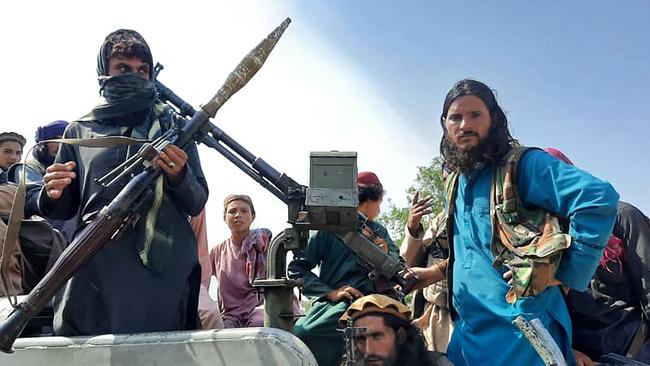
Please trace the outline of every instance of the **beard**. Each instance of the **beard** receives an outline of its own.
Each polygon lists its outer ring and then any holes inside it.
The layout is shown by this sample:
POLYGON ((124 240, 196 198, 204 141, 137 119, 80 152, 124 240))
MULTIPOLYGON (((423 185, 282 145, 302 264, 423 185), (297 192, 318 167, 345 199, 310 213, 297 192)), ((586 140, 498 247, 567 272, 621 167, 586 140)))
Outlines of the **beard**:
POLYGON ((36 159, 38 161, 46 167, 48 167, 54 163, 56 156, 57 155, 51 155, 48 150, 46 144, 42 143, 41 143, 34 148, 33 155, 36 159))
POLYGON ((467 150, 461 149, 449 139, 449 137, 445 134, 442 141, 443 149, 445 152, 445 160, 451 167, 456 169, 461 173, 466 173, 475 169, 480 165, 485 163, 489 160, 486 155, 488 145, 491 138, 491 134, 484 139, 481 140, 477 146, 467 150))

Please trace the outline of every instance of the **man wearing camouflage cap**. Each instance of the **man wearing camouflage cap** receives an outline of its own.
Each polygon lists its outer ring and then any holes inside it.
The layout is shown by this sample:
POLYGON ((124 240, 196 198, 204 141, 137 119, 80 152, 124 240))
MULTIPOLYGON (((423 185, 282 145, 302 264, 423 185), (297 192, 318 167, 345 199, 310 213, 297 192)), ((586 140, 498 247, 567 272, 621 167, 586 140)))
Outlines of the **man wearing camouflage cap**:
MULTIPOLYGON (((390 366, 423 365, 421 366, 436 365, 443 366, 452 364, 443 353, 427 351, 425 339, 420 330, 411 323, 411 311, 407 306, 385 295, 374 294, 362 297, 353 302, 339 320, 341 327, 345 327, 349 319, 353 319, 353 326, 363 331, 354 338, 356 349, 360 354, 362 365, 390 366)), ((348 362, 346 354, 341 365, 348 366, 355 366, 348 362)))
MULTIPOLYGON (((340 353, 331 351, 343 348, 344 341, 341 333, 337 331, 338 320, 352 301, 365 295, 375 293, 390 293, 393 289, 383 282, 370 279, 368 269, 360 265, 354 252, 343 243, 337 236, 326 230, 320 230, 310 238, 307 247, 297 252, 288 267, 289 277, 296 279, 300 278, 304 280, 303 294, 316 299, 304 318, 299 319, 294 326, 293 331, 310 349, 320 365, 337 365, 340 361, 340 353), (312 270, 319 265, 319 273, 317 276, 312 270)), ((358 212, 368 218, 368 227, 376 236, 374 243, 392 258, 404 262, 399 255, 399 250, 392 240, 386 228, 374 220, 378 217, 384 193, 383 186, 376 174, 369 172, 359 172, 357 179, 359 205, 358 212)))

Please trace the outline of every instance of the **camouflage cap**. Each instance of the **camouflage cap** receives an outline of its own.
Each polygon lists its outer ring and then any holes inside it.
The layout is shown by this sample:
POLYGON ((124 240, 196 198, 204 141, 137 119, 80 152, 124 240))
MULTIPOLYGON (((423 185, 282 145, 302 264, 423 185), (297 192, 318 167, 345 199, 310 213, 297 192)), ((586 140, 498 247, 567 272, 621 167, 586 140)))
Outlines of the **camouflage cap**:
POLYGON ((350 318, 354 320, 361 317, 366 314, 371 313, 381 313, 390 314, 405 321, 410 321, 411 315, 411 311, 407 306, 392 298, 385 295, 377 294, 372 294, 360 298, 353 302, 339 319, 339 324, 344 327, 350 318))
POLYGON ((101 46, 97 60, 97 72, 99 76, 108 75, 108 61, 113 54, 117 53, 126 54, 131 56, 140 58, 150 66, 150 78, 152 77, 153 67, 153 58, 149 46, 141 34, 136 31, 128 29, 118 29, 107 36, 101 46))
POLYGON ((13 132, 3 132, 1 133, 0 134, 0 143, 2 143, 8 141, 12 141, 16 142, 22 146, 20 147, 24 147, 26 143, 26 139, 21 135, 17 133, 13 132))

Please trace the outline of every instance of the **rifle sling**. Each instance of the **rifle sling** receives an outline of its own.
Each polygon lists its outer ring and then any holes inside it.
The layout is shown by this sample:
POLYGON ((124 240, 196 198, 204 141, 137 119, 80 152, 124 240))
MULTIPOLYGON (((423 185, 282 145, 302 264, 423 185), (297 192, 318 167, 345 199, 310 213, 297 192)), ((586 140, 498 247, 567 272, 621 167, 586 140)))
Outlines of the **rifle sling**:
MULTIPOLYGON (((13 286, 5 275, 10 257, 8 254, 8 247, 5 243, 15 243, 18 238, 21 220, 24 218, 24 212, 26 188, 25 175, 25 165, 23 164, 17 189, 13 200, 6 231, 0 238, 0 284, 6 295, 8 300, 12 307, 16 308, 18 305, 17 295, 13 286)), ((107 137, 98 137, 90 139, 74 139, 66 138, 46 140, 40 142, 30 149, 25 156, 29 156, 36 145, 50 142, 54 142, 92 148, 107 148, 125 145, 141 144, 151 142, 148 140, 143 140, 120 136, 111 136, 107 137)))

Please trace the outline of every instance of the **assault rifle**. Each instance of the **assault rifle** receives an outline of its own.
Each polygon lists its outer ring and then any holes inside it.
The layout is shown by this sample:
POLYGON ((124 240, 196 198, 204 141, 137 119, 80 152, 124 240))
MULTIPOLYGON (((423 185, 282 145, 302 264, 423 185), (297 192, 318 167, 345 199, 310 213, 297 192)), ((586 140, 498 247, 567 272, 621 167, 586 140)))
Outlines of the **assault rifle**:
POLYGON ((212 99, 199 110, 195 112, 184 126, 171 129, 150 144, 144 146, 139 153, 125 163, 125 170, 113 177, 112 171, 100 184, 111 178, 107 187, 120 181, 132 172, 138 172, 119 192, 108 205, 104 206, 94 220, 80 232, 62 254, 52 268, 21 303, 13 311, 0 326, 0 351, 7 353, 12 352, 12 345, 25 326, 28 320, 39 312, 80 268, 85 263, 108 242, 117 238, 137 220, 144 204, 153 192, 152 187, 161 175, 161 171, 153 161, 164 147, 170 142, 184 149, 195 140, 201 141, 209 128, 208 122, 231 96, 243 87, 261 67, 291 21, 287 18, 241 61, 212 99))
POLYGON ((410 292, 418 280, 417 276, 413 276, 407 279, 405 276, 407 269, 405 265, 389 256, 381 249, 376 245, 368 245, 369 241, 376 244, 376 240, 383 240, 368 225, 368 218, 363 214, 358 212, 358 228, 357 232, 363 235, 358 235, 353 232, 342 233, 334 232, 357 256, 361 265, 370 271, 369 277, 374 280, 384 278, 389 280, 400 286, 401 290, 400 297, 404 294, 410 292))

